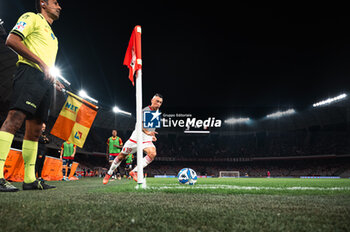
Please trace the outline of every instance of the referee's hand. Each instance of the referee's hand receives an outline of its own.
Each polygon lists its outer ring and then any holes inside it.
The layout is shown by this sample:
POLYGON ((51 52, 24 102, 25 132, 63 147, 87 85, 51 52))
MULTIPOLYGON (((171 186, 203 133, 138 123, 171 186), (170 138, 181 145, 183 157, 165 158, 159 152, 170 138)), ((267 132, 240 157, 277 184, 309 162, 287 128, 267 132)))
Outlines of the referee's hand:
POLYGON ((43 63, 39 65, 45 76, 45 79, 50 81, 50 82, 54 84, 55 80, 55 78, 50 71, 50 68, 44 63, 43 63))
POLYGON ((57 90, 62 91, 63 88, 64 90, 64 85, 58 80, 57 80, 55 76, 52 75, 52 72, 50 72, 50 68, 45 64, 43 64, 40 66, 43 71, 44 75, 45 75, 45 79, 50 81, 54 86, 57 90))

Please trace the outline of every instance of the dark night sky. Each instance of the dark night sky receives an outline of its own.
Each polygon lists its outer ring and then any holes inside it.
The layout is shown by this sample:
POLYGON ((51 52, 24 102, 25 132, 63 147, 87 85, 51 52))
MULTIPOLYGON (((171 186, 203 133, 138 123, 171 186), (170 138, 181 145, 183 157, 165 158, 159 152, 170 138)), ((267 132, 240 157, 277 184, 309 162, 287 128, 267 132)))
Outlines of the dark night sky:
MULTIPOLYGON (((59 49, 57 65, 63 69, 64 76, 72 82, 73 90, 83 88, 106 107, 111 107, 115 104, 128 111, 134 112, 135 104, 135 90, 128 78, 128 69, 122 65, 125 53, 132 29, 136 25, 142 25, 143 79, 143 100, 146 105, 155 92, 163 93, 164 97, 164 106, 172 108, 177 107, 186 107, 190 110, 196 107, 229 107, 233 110, 245 107, 252 110, 260 107, 279 108, 295 107, 302 108, 330 96, 334 96, 350 89, 350 45, 349 18, 344 6, 318 8, 301 6, 275 6, 275 8, 254 6, 228 6, 217 1, 209 5, 181 4, 177 2, 156 4, 146 1, 136 4, 130 1, 116 2, 106 1, 73 1, 61 0, 59 2, 63 9, 59 20, 53 24, 53 29, 59 40, 59 49)), ((26 11, 33 11, 34 1, 24 0, 0 0, 0 16, 5 22, 5 27, 8 31, 14 26, 19 16, 26 11)), ((247 115, 249 110, 244 111, 247 115)))

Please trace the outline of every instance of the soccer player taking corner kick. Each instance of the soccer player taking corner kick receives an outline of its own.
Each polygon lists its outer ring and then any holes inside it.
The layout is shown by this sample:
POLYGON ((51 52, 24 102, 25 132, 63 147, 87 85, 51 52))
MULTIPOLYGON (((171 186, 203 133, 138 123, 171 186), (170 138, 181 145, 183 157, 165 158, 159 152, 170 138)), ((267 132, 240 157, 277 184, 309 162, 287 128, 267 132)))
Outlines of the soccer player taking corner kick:
MULTIPOLYGON (((117 156, 112 163, 110 168, 103 180, 103 184, 107 184, 113 172, 121 163, 125 159, 128 154, 134 154, 137 150, 137 143, 140 141, 137 141, 137 133, 135 128, 131 136, 128 140, 124 145, 121 152, 117 156)), ((153 161, 156 155, 156 148, 153 143, 157 140, 155 135, 158 134, 155 130, 155 128, 142 128, 142 137, 143 139, 142 144, 142 148, 146 155, 142 160, 142 164, 143 168, 144 168, 153 161)), ((163 97, 159 94, 155 94, 151 100, 151 105, 144 108, 143 111, 157 111, 161 106, 163 102, 163 97)), ((129 173, 136 182, 137 180, 137 166, 135 166, 133 170, 129 173)))

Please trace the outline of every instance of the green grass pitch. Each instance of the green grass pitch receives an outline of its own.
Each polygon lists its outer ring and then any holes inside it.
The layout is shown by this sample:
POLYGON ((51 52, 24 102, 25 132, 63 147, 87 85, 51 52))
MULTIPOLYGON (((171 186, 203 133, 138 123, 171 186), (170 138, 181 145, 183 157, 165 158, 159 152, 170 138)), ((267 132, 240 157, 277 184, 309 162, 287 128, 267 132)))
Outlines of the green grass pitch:
MULTIPOLYGON (((58 189, 43 191, 20 191, 16 193, 0 193, 0 231, 175 231, 350 231, 350 179, 325 179, 239 178, 218 178, 198 179, 197 185, 191 186, 180 185, 175 178, 163 179, 147 178, 147 190, 136 190, 134 181, 130 180, 112 181, 106 185, 102 184, 102 178, 84 178, 78 181, 62 182, 50 182, 58 189)), ((13 184, 21 189, 21 182, 13 184)))

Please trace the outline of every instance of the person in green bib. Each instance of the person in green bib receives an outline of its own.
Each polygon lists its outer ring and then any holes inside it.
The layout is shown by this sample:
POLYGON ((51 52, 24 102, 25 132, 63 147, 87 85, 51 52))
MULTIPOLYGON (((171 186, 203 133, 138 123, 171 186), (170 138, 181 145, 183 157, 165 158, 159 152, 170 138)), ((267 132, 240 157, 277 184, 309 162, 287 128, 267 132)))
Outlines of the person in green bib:
POLYGON ((62 172, 63 170, 63 181, 67 181, 69 180, 68 178, 70 174, 71 169, 76 151, 76 145, 73 144, 67 141, 63 143, 61 147, 60 158, 62 161, 63 167, 62 172))
POLYGON ((112 130, 112 136, 107 139, 107 149, 106 151, 108 160, 110 165, 118 154, 120 153, 123 146, 123 143, 121 138, 117 136, 117 130, 113 129, 115 130, 112 130))
POLYGON ((134 155, 132 154, 128 154, 126 157, 125 175, 126 175, 128 179, 131 179, 131 175, 130 177, 129 173, 132 169, 132 165, 134 157, 134 155))

